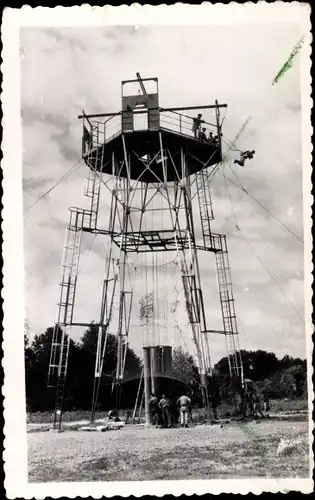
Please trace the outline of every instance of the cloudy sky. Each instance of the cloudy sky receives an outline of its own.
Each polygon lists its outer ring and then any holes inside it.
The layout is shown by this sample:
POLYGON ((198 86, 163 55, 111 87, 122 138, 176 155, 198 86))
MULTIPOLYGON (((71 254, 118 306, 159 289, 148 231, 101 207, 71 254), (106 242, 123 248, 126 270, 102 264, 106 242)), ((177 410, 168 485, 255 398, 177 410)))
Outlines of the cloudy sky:
MULTIPOLYGON (((83 108, 88 114, 121 110, 121 80, 134 78, 137 71, 144 77, 159 77, 160 105, 166 107, 212 104, 215 99, 228 104, 223 130, 225 136, 232 141, 247 118, 252 117, 237 144, 240 149, 256 149, 255 159, 234 171, 247 191, 288 227, 297 237, 293 235, 239 188, 230 183, 228 192, 221 171, 214 178, 211 184, 215 214, 214 230, 227 234, 241 345, 245 349, 264 349, 281 355, 305 356, 303 274, 303 231, 300 67, 298 55, 291 68, 275 86, 271 82, 303 34, 299 25, 277 23, 246 26, 123 26, 63 28, 22 28, 20 34, 21 74, 21 104, 23 135, 23 184, 25 209, 52 186, 80 159, 81 125, 77 117, 83 108)), ((64 232, 68 219, 68 206, 88 207, 88 200, 83 196, 87 169, 83 166, 26 212, 24 217, 25 285, 26 316, 32 333, 42 332, 55 321, 64 232)), ((78 321, 98 320, 104 270, 108 241, 99 235, 93 243, 87 236, 83 242, 77 301, 78 321)), ((220 328, 220 313, 214 263, 208 255, 199 255, 209 327, 220 328)), ((143 336, 138 326, 138 312, 134 315, 130 338, 131 345, 139 354, 143 336)), ((223 339, 214 337, 211 341, 212 359, 216 361, 225 354, 223 339)), ((179 307, 179 317, 188 345, 190 341, 182 301, 179 307)), ((104 222, 108 214, 108 194, 104 190, 102 207, 104 222)), ((226 165, 225 174, 236 182, 233 171, 226 165)), ((229 151, 231 165, 237 154, 229 151)), ((83 331, 78 329, 73 335, 77 340, 83 331)), ((172 297, 175 287, 171 285, 168 294, 172 297)), ((205 117, 211 118, 211 111, 205 117)))

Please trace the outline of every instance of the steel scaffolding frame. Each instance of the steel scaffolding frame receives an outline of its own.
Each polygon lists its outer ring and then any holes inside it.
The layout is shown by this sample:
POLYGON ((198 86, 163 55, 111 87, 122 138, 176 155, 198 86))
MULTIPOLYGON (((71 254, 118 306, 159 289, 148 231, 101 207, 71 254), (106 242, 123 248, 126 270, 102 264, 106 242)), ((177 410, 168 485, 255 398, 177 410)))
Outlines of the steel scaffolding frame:
MULTIPOLYGON (((57 387, 54 423, 54 427, 61 427, 63 402, 72 326, 89 326, 89 323, 75 323, 73 317, 82 232, 109 235, 110 246, 105 275, 98 333, 92 402, 92 421, 95 414, 104 362, 107 337, 112 317, 113 303, 117 285, 119 290, 117 363, 115 379, 119 398, 125 369, 133 296, 133 277, 128 255, 132 253, 174 251, 178 253, 187 311, 202 381, 204 405, 209 409, 209 402, 207 376, 212 374, 209 333, 219 333, 225 336, 231 377, 238 376, 243 382, 243 371, 238 342, 238 333, 227 248, 225 235, 211 232, 211 222, 214 218, 207 169, 212 157, 206 162, 194 157, 202 166, 194 175, 190 175, 189 163, 191 156, 182 144, 180 148, 180 165, 176 162, 172 152, 164 146, 162 130, 157 130, 159 146, 145 158, 127 147, 125 133, 120 134, 120 150, 124 152, 122 162, 114 150, 111 156, 112 185, 102 179, 102 172, 104 148, 97 149, 93 162, 89 162, 90 155, 96 152, 92 142, 84 130, 82 153, 89 170, 89 178, 85 195, 90 198, 90 210, 71 208, 69 223, 66 231, 57 319, 53 335, 48 378, 48 386, 57 387), (207 325, 198 258, 198 250, 214 252, 215 256, 223 325, 223 331, 211 330, 207 325), (144 212, 162 210, 151 205, 156 195, 163 196, 172 226, 168 228, 149 230, 143 227, 144 212), (108 230, 97 228, 101 184, 111 192, 111 204, 108 230), (201 224, 203 245, 196 243, 192 188, 195 183, 201 224), (144 167, 137 180, 130 177, 130 162, 134 155, 144 167), (113 250, 115 246, 119 248, 119 269, 114 269, 113 250), (155 178, 155 182, 144 182, 140 179, 148 169, 155 178), (162 163, 162 176, 157 175, 153 169, 154 162, 162 163), (131 217, 136 211, 140 214, 137 226, 131 217), (168 168, 174 172, 174 181, 169 181, 168 168), (141 204, 135 204, 137 194, 141 204)), ((219 122, 219 106, 216 101, 216 113, 219 136, 219 146, 221 149, 221 128, 219 122)), ((94 126, 93 135, 98 138, 101 123, 94 126)))

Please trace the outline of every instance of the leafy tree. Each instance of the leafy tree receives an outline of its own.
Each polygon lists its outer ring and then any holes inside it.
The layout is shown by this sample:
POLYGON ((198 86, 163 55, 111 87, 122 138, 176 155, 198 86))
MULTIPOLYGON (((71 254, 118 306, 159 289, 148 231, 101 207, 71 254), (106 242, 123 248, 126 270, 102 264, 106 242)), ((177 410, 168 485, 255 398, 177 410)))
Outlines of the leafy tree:
MULTIPOLYGON (((307 391, 306 374, 306 361, 299 358, 293 358, 288 355, 279 360, 274 353, 267 352, 262 350, 252 351, 241 350, 241 354, 245 379, 250 379, 254 381, 257 389, 266 390, 271 397, 289 397, 293 395, 299 396, 306 395, 307 391)), ((220 379, 223 393, 228 393, 229 379, 228 357, 224 357, 214 366, 220 379)))
POLYGON ((198 368, 195 363, 193 357, 188 352, 184 351, 182 347, 177 347, 173 349, 172 364, 172 373, 173 377, 186 383, 188 383, 192 380, 199 378, 199 373, 198 368))
MULTIPOLYGON (((266 377, 270 374, 276 372, 280 367, 280 363, 274 353, 267 352, 262 350, 252 351, 240 350, 243 365, 244 377, 256 381, 266 377)), ((229 371, 228 358, 224 356, 215 366, 221 376, 228 377, 229 375, 229 371)))
MULTIPOLYGON (((31 407, 33 411, 37 411, 50 410, 54 408, 55 398, 55 390, 47 387, 49 362, 50 360, 51 345, 54 327, 48 327, 44 334, 35 335, 30 347, 25 346, 26 380, 26 390, 27 404, 31 407)), ((77 348, 76 344, 70 339, 69 356, 69 366, 67 376, 67 384, 65 394, 65 408, 70 408, 73 402, 68 390, 75 384, 75 375, 77 368, 73 362, 77 348)), ((59 329, 58 332, 59 340, 63 330, 59 329)))
MULTIPOLYGON (((85 368, 80 377, 81 398, 80 399, 82 407, 87 408, 91 408, 91 402, 94 380, 95 362, 97 349, 98 325, 91 324, 84 334, 81 339, 80 345, 81 363, 85 368)), ((113 388, 115 380, 117 357, 117 349, 118 341, 116 335, 108 334, 103 368, 103 372, 100 383, 99 402, 98 408, 108 409, 116 406, 116 392, 113 388)), ((120 404, 125 407, 132 407, 135 401, 139 380, 141 373, 141 361, 131 348, 127 347, 125 370, 120 404)))
POLYGON ((185 390, 189 392, 192 399, 193 404, 200 404, 202 400, 199 371, 192 355, 181 347, 177 347, 173 349, 172 358, 172 381, 168 380, 168 391, 174 396, 185 390))
MULTIPOLYGON (((98 326, 92 323, 83 335, 79 344, 70 339, 68 366, 64 398, 64 409, 68 410, 75 409, 91 409, 98 331, 98 326)), ((24 337, 25 345, 25 364, 27 405, 32 411, 53 410, 55 402, 55 388, 47 388, 47 380, 53 332, 53 327, 49 327, 43 334, 36 335, 30 346, 27 336, 24 337)), ((117 352, 117 337, 113 335, 108 335, 104 367, 100 388, 100 406, 105 409, 115 406, 115 392, 111 390, 116 370, 117 352)), ((127 407, 134 404, 141 368, 140 360, 128 346, 126 357, 126 367, 122 403, 127 407)), ((60 328, 57 333, 59 342, 63 333, 60 328)))

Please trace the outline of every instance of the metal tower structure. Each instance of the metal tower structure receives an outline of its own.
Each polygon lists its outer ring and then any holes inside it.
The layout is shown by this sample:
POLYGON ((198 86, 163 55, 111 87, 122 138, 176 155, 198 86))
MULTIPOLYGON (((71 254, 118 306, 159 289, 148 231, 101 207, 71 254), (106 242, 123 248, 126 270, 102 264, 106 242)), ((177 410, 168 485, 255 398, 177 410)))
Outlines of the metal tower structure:
MULTIPOLYGON (((90 210, 71 208, 64 249, 57 320, 52 341, 48 384, 57 388, 54 426, 60 427, 72 325, 90 326, 88 323, 75 323, 73 316, 82 232, 107 235, 110 239, 110 247, 105 276, 99 323, 92 410, 94 416, 106 350, 106 341, 111 322, 115 293, 119 296, 117 335, 118 343, 116 377, 117 388, 123 383, 133 303, 133 280, 130 256, 143 254, 152 255, 158 252, 177 252, 188 317, 201 376, 204 404, 209 407, 207 376, 212 374, 211 357, 211 334, 222 334, 225 339, 231 377, 243 378, 226 237, 211 230, 211 222, 214 218, 208 179, 210 169, 222 162, 220 109, 228 105, 216 102, 212 105, 162 109, 159 104, 158 78, 142 78, 137 73, 137 79, 122 81, 122 108, 120 112, 91 115, 83 114, 79 116, 83 124, 82 157, 89 169, 89 181, 85 195, 90 198, 90 210), (223 326, 222 331, 209 328, 205 310, 205 300, 202 289, 198 257, 198 251, 213 252, 215 256, 223 326), (215 110, 215 123, 202 122, 206 132, 213 131, 218 137, 217 142, 201 139, 193 126, 193 118, 182 112, 190 110, 208 110, 215 110), (108 229, 97 227, 101 184, 110 191, 111 203, 108 229), (146 217, 148 213, 158 213, 162 210, 167 215, 162 228, 158 221, 150 225, 146 217), (195 228, 196 223, 201 224, 202 242, 197 240, 195 228), (192 202, 197 195, 198 213, 193 211, 192 202), (127 93, 126 89, 140 85, 140 90, 127 93), (114 249, 120 253, 118 261, 112 258, 114 249), (161 201, 158 207, 155 201, 158 196, 161 201)), ((144 399, 146 418, 148 418, 148 386, 144 372, 144 399)))

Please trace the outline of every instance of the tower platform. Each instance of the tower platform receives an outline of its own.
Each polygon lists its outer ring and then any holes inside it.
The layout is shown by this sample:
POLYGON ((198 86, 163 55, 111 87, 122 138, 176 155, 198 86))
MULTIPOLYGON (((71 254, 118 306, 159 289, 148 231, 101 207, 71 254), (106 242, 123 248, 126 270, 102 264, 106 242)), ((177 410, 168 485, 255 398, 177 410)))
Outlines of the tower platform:
MULTIPOLYGON (((164 151, 170 150, 173 162, 167 161, 167 181, 176 181, 182 176, 181 169, 181 149, 183 148, 189 159, 187 167, 187 175, 191 175, 202 169, 205 165, 210 166, 221 161, 221 153, 219 148, 215 145, 173 131, 172 132, 161 127, 155 130, 143 130, 128 132, 119 132, 103 144, 97 146, 84 154, 83 157, 87 164, 94 170, 100 171, 112 175, 112 153, 114 152, 119 163, 124 162, 124 149, 122 146, 122 136, 124 136, 127 149, 130 154, 129 158, 130 178, 134 180, 138 180, 145 183, 164 181, 163 172, 163 161, 153 161, 150 167, 150 170, 145 168, 145 160, 139 159, 147 155, 153 159, 156 155, 160 148, 160 132, 164 151)), ((123 164, 119 174, 121 176, 127 176, 126 166, 123 164)), ((158 156, 155 160, 159 160, 158 156)))

